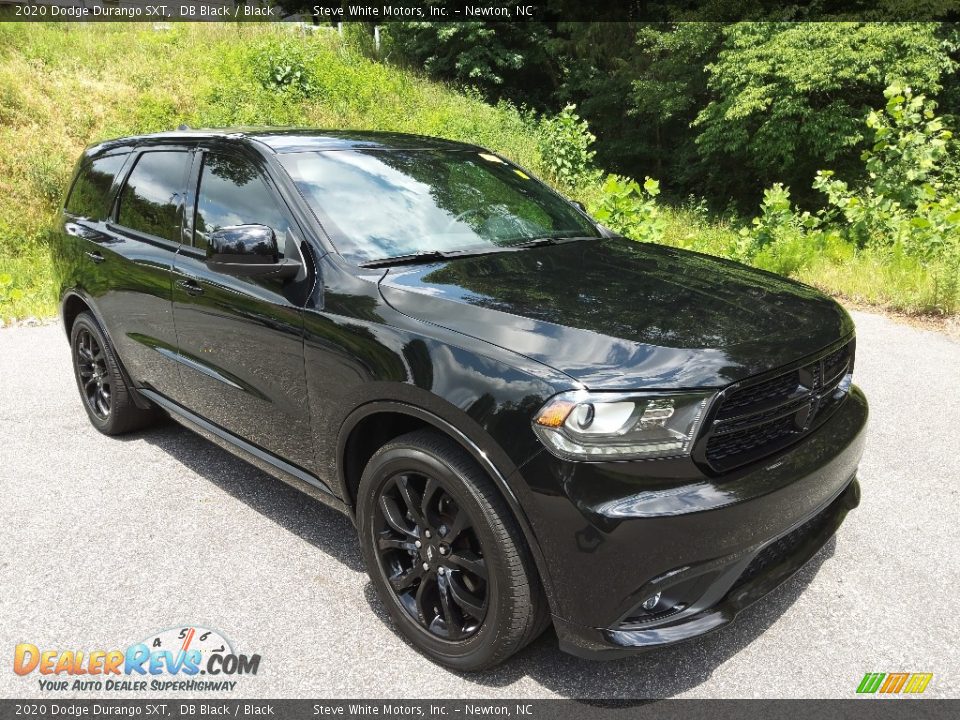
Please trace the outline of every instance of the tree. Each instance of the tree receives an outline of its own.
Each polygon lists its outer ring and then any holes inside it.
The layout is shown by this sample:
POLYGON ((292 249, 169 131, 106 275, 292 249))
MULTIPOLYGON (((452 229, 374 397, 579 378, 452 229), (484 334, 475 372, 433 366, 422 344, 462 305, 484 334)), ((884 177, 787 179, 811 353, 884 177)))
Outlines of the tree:
POLYGON ((555 88, 556 73, 549 48, 550 32, 545 24, 533 22, 514 23, 458 22, 405 22, 392 24, 387 28, 395 57, 401 64, 422 68, 431 76, 475 88, 488 100, 496 101, 504 98, 541 108, 547 104, 555 88))
POLYGON ((698 130, 696 141, 706 186, 714 193, 724 193, 750 199, 764 186, 778 180, 795 188, 808 187, 817 168, 828 164, 847 174, 856 168, 865 140, 862 118, 881 96, 887 83, 897 78, 920 92, 934 94, 941 89, 943 76, 956 69, 937 36, 938 25, 927 23, 897 24, 863 23, 743 23, 723 27, 723 43, 715 62, 707 66, 709 99, 692 124, 698 130))
MULTIPOLYGON (((881 100, 887 83, 900 80, 937 101, 946 117, 960 112, 960 29, 949 23, 756 22, 746 23, 703 22, 637 23, 400 23, 389 28, 395 46, 406 64, 422 67, 432 76, 477 88, 490 100, 506 99, 552 116, 571 103, 596 136, 596 165, 631 177, 659 177, 668 196, 698 195, 721 207, 733 198, 745 209, 759 200, 763 188, 777 181, 793 188, 797 200, 806 206, 817 195, 809 188, 816 169, 829 165, 848 176, 864 167, 857 161, 868 142, 860 119, 881 100)), ((751 16, 800 20, 812 13, 829 14, 835 4, 828 0, 814 8, 785 7, 770 0, 750 0, 751 16)), ((708 0, 711 9, 693 15, 721 19, 743 11, 742 4, 708 0)), ((865 12, 874 4, 865 1, 856 6, 865 12)), ((678 20, 684 13, 678 8, 669 15, 678 20)))

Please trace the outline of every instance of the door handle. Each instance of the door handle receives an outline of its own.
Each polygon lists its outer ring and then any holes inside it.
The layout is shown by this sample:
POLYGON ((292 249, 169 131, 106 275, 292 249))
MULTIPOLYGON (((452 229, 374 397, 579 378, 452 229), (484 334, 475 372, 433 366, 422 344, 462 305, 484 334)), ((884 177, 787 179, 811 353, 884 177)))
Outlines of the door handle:
POLYGON ((85 253, 89 259, 93 262, 97 264, 104 262, 105 258, 99 251, 86 251, 85 253))
POLYGON ((198 284, 195 280, 186 279, 178 282, 178 285, 188 294, 194 296, 200 295, 204 293, 203 287, 198 284))

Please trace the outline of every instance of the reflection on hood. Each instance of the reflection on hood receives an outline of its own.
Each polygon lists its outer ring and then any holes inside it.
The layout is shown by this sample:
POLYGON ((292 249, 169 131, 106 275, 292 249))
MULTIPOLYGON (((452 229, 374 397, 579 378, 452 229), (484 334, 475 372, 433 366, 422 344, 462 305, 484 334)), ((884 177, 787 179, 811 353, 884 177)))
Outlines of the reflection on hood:
POLYGON ((562 371, 591 387, 715 387, 795 361, 852 333, 852 322, 840 306, 814 289, 765 272, 699 254, 619 239, 573 243, 431 264, 391 269, 380 285, 385 300, 403 313, 465 333, 527 356, 562 371))

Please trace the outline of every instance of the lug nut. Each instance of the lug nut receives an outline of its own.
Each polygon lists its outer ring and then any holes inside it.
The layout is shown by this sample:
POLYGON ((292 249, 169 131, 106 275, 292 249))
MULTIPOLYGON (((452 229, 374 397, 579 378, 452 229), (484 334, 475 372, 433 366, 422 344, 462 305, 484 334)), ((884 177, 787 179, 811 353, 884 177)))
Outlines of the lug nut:
POLYGON ((440 567, 439 569, 438 567, 438 574, 442 575, 446 574, 444 573, 446 572, 444 567, 440 567))
POLYGON ((414 544, 416 548, 421 548, 422 546, 422 544, 420 540, 416 540, 414 544))
POLYGON ((449 551, 447 547, 442 545, 439 549, 440 554, 443 555, 447 555, 449 551))
POLYGON ((429 563, 425 562, 424 562, 422 566, 423 570, 427 571, 428 569, 429 571, 429 563))
POLYGON ((428 539, 432 537, 430 530, 425 530, 424 535, 428 539))

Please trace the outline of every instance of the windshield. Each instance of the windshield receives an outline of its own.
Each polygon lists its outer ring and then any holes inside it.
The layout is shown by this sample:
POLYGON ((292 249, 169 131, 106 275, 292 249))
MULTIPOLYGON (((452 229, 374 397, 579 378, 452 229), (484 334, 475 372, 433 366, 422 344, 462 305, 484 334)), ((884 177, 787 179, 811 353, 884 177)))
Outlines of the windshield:
POLYGON ((492 154, 470 150, 420 150, 339 150, 284 154, 279 159, 340 251, 347 258, 357 263, 418 253, 493 250, 542 238, 600 237, 598 229, 571 204, 515 166, 492 154))

